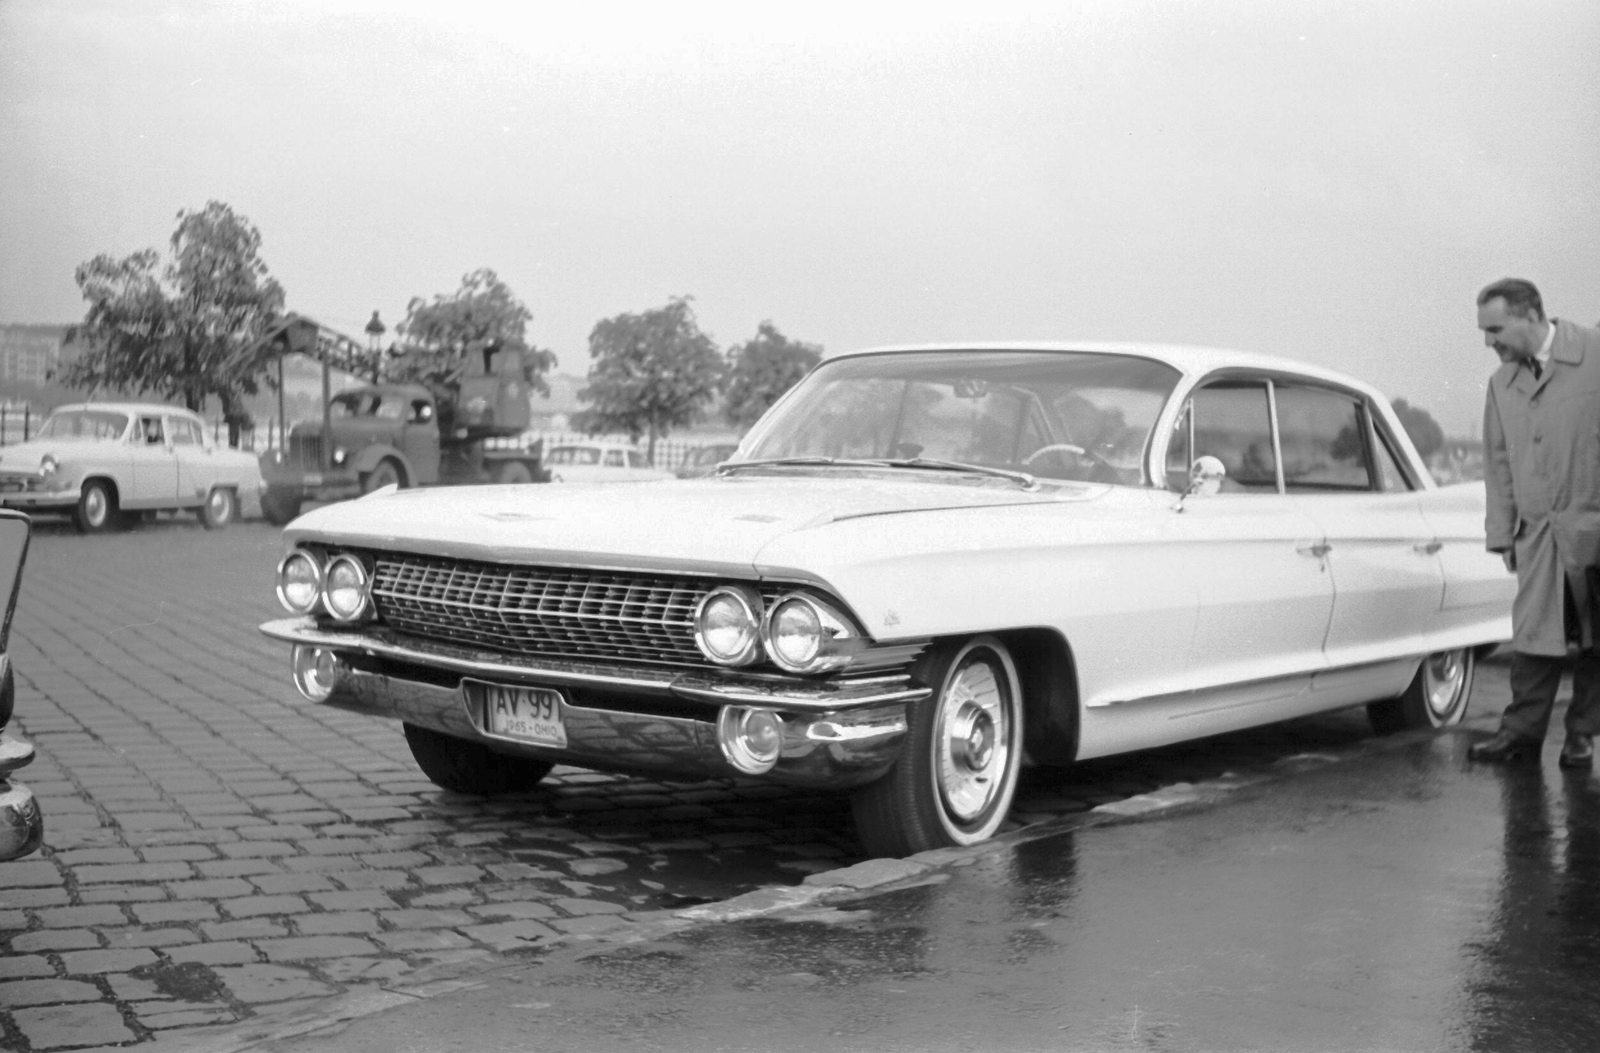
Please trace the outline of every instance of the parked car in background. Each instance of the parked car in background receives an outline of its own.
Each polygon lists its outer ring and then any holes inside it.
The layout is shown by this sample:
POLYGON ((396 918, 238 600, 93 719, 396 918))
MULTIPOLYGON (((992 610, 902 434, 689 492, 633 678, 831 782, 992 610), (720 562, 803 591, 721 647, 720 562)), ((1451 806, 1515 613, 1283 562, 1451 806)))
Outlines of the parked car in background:
POLYGON ((665 484, 391 493, 314 511, 288 528, 277 594, 292 616, 261 627, 290 646, 291 678, 309 701, 402 720, 414 758, 436 784, 488 795, 532 786, 558 763, 684 778, 741 776, 852 792, 858 831, 869 853, 892 856, 986 839, 1005 823, 1023 763, 1061 765, 1361 704, 1377 729, 1436 728, 1462 720, 1480 652, 1509 639, 1514 580, 1485 548, 1483 486, 1437 487, 1384 396, 1367 384, 1323 368, 1257 354, 1165 346, 1072 344, 915 347, 840 356, 821 363, 764 416, 714 476, 665 484))
POLYGON ((70 513, 81 532, 97 532, 115 528, 127 512, 188 509, 196 512, 208 528, 222 528, 235 519, 243 501, 259 498, 263 482, 255 456, 214 443, 201 419, 189 410, 156 404, 99 402, 61 406, 49 415, 32 441, 0 449, 0 506, 25 510, 70 513))
POLYGON ((690 451, 683 463, 676 469, 675 474, 679 479, 697 478, 710 474, 719 464, 733 456, 738 448, 738 443, 718 443, 698 447, 690 451))
POLYGON ((13 715, 16 691, 15 676, 9 658, 9 633, 18 593, 18 585, 26 558, 32 527, 27 516, 14 511, 0 510, 0 587, 5 605, 5 618, 0 623, 0 861, 12 860, 31 853, 41 845, 43 836, 42 813, 33 793, 24 785, 11 779, 12 773, 30 763, 35 755, 33 746, 5 730, 13 715))
POLYGON ((554 482, 633 482, 674 478, 673 473, 650 467, 644 451, 624 443, 597 441, 593 442, 566 442, 551 446, 544 451, 542 462, 554 482))

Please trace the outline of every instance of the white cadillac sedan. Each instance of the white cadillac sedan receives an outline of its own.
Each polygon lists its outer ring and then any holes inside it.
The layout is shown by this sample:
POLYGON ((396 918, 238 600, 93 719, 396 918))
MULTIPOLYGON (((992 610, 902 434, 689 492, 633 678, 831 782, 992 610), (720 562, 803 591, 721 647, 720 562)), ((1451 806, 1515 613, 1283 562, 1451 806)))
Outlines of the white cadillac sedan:
POLYGON ((866 351, 825 361, 766 414, 731 461, 705 479, 627 486, 503 487, 382 493, 313 511, 288 528, 277 594, 292 616, 261 627, 290 646, 295 686, 313 702, 400 720, 420 768, 441 787, 484 795, 529 788, 558 763, 680 777, 742 776, 851 791, 860 836, 871 853, 895 855, 984 840, 1003 824, 1024 763, 1056 765, 1362 704, 1379 731, 1441 727, 1462 719, 1478 654, 1509 637, 1513 580, 1484 548, 1483 486, 1436 487, 1385 399, 1369 385, 1320 368, 1254 354, 1166 346, 1010 344, 866 351))
POLYGON ((128 512, 189 509, 197 512, 207 528, 222 528, 235 519, 243 500, 258 498, 263 484, 255 456, 213 443, 201 418, 188 410, 157 404, 101 402, 61 406, 52 412, 29 442, 0 448, 0 506, 25 510, 70 513, 79 530, 92 533, 114 528, 128 512))

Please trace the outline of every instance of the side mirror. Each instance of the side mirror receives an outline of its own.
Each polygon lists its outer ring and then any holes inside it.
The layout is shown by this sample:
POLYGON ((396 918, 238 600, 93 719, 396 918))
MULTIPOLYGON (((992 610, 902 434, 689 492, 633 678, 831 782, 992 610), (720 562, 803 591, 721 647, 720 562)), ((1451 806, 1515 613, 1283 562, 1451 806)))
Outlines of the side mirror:
POLYGON ((1209 496, 1219 492, 1226 474, 1226 467, 1217 457, 1210 455, 1202 455, 1192 463, 1189 475, 1189 484, 1183 496, 1209 496))

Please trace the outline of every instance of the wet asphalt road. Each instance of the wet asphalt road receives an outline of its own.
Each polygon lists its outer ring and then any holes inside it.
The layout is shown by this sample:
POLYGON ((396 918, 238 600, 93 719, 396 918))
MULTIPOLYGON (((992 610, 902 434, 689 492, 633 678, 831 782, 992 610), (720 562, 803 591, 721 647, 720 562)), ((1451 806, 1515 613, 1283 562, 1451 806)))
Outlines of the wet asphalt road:
POLYGON ((1222 804, 1154 820, 1065 832, 991 850, 968 865, 933 869, 901 889, 814 905, 788 915, 702 927, 632 947, 561 951, 486 984, 268 1047, 286 1053, 406 1053, 410 1051, 1013 1050, 1293 1051, 1382 1050, 1586 1053, 1600 1047, 1600 785, 1591 773, 1561 773, 1549 746, 1543 764, 1502 769, 1466 763, 1466 732, 1377 744, 1359 757, 1247 789, 1222 804))

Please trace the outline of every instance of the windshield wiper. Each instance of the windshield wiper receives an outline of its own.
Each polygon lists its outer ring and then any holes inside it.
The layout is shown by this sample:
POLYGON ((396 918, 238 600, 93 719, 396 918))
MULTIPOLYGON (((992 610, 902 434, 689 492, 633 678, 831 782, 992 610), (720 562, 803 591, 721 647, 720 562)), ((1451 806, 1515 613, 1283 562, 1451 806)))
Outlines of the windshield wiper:
POLYGON ((926 458, 878 459, 853 459, 818 456, 803 456, 762 459, 725 463, 716 468, 716 475, 725 475, 744 468, 779 467, 870 467, 908 468, 962 472, 1006 479, 1019 484, 1022 488, 1030 491, 1039 489, 1039 484, 1033 475, 1028 473, 965 463, 926 458))

